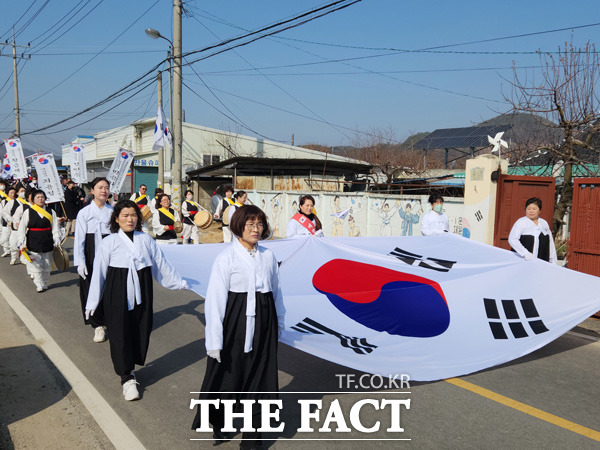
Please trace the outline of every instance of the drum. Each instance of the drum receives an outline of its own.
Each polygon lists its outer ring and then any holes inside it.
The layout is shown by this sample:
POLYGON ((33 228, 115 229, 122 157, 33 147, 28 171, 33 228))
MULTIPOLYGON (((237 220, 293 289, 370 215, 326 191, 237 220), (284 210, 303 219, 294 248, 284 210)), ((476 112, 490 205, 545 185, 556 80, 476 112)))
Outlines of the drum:
POLYGON ((64 271, 68 269, 70 264, 69 263, 69 258, 66 250, 61 247, 54 247, 53 252, 53 258, 55 267, 60 271, 64 271))
POLYGON ((173 228, 176 233, 181 233, 183 230, 183 225, 181 221, 175 221, 173 227, 175 228, 173 228))
POLYGON ((208 211, 204 210, 199 210, 196 214, 194 218, 194 223, 198 228, 202 229, 208 227, 212 221, 212 217, 210 213, 208 211))
POLYGON ((149 220, 152 216, 152 212, 149 206, 147 205, 146 205, 141 209, 142 217, 142 221, 145 221, 149 220))
POLYGON ((230 208, 232 208, 232 205, 229 205, 224 211, 222 215, 222 224, 226 226, 229 226, 229 216, 230 208))

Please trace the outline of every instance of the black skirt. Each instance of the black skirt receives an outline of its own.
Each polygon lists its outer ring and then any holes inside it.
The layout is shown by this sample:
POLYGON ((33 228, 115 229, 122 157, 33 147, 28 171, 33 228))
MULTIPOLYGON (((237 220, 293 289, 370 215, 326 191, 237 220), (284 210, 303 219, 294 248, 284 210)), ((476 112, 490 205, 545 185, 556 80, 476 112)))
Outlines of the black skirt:
POLYGON ((142 299, 140 305, 136 303, 133 310, 128 311, 127 294, 127 280, 129 269, 109 266, 103 290, 101 302, 105 324, 108 330, 111 356, 115 372, 121 376, 128 375, 135 365, 144 365, 147 354, 153 323, 153 280, 151 267, 146 267, 136 272, 139 278, 142 299))
MULTIPOLYGON (((207 365, 199 399, 274 399, 278 398, 277 350, 278 344, 278 325, 275 305, 272 293, 256 293, 256 306, 255 329, 252 351, 244 353, 246 326, 246 313, 247 293, 229 292, 223 323, 223 346, 220 357, 222 362, 218 362, 213 358, 207 356, 207 365), (219 392, 234 392, 225 394, 219 392)), ((222 417, 211 406, 209 422, 216 427, 221 427, 222 417)), ((199 407, 193 422, 192 429, 198 428, 200 423, 199 407)))
MULTIPOLYGON (((93 270, 93 265, 95 254, 95 236, 92 232, 85 235, 84 246, 84 254, 87 271, 87 276, 85 280, 79 275, 79 288, 82 311, 84 322, 86 325, 90 325, 95 328, 99 326, 105 325, 101 303, 98 306, 93 316, 88 320, 85 319, 85 309, 87 301, 93 270)), ((102 238, 106 237, 108 235, 102 235, 102 238)))

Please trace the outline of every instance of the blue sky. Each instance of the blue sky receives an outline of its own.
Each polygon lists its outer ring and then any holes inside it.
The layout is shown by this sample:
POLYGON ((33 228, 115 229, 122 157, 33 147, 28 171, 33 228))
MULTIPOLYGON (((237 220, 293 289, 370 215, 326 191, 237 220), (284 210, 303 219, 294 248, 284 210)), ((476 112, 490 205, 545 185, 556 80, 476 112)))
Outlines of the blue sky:
MULTIPOLYGON (((554 51, 573 36, 576 46, 598 41, 600 26, 488 42, 446 47, 440 50, 453 53, 402 52, 367 48, 386 48, 414 50, 578 26, 600 22, 596 1, 553 1, 458 2, 383 0, 364 0, 349 7, 279 34, 204 60, 184 69, 184 81, 199 97, 184 86, 183 101, 187 122, 287 142, 294 133, 296 144, 353 145, 356 134, 353 130, 389 129, 400 142, 413 132, 472 125, 507 110, 501 92, 510 88, 503 78, 512 79, 512 61, 532 78, 539 69, 539 55, 512 52, 554 51), (455 52, 505 52, 509 54, 464 54, 455 52), (350 61, 331 61, 361 57, 350 61)), ((19 89, 22 112, 21 130, 26 148, 56 151, 78 134, 91 134, 156 114, 156 85, 151 85, 123 105, 85 124, 77 125, 117 104, 113 102, 66 123, 36 134, 26 134, 91 106, 135 79, 166 58, 167 41, 148 39, 143 30, 152 26, 171 39, 172 27, 172 0, 135 0, 49 0, 37 16, 17 35, 17 45, 32 41, 31 60, 20 63, 19 89), (51 28, 58 20, 82 7, 71 23, 51 28), (43 43, 45 30, 58 31, 43 43)), ((187 53, 328 3, 324 1, 238 0, 211 2, 192 0, 186 2, 190 13, 183 21, 183 50, 187 53)), ((12 74, 12 58, 0 57, 0 87, 0 115, 0 132, 7 138, 14 128, 12 74)), ((47 0, 22 0, 3 7, 2 41, 11 37, 11 24, 18 32, 47 0)), ((167 81, 164 77, 164 97, 168 98, 167 81)), ((12 49, 4 47, 1 54, 8 55, 12 49)))

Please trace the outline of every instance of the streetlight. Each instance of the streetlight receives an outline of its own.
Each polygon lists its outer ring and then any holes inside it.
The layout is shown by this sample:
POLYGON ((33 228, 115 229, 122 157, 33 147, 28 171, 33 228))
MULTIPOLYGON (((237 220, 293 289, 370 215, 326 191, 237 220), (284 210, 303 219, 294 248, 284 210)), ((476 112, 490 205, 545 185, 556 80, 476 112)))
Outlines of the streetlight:
MULTIPOLYGON (((170 108, 169 113, 169 129, 172 129, 173 104, 172 89, 172 64, 173 46, 172 41, 161 34, 158 30, 151 28, 145 29, 145 34, 152 39, 163 39, 169 42, 170 49, 168 53, 169 69, 169 104, 170 108)), ((158 154, 159 164, 159 181, 160 187, 164 189, 164 150, 160 149, 158 154), (160 173, 161 169, 163 173, 160 173)), ((171 150, 169 160, 169 170, 172 176, 173 162, 173 147, 171 150)))

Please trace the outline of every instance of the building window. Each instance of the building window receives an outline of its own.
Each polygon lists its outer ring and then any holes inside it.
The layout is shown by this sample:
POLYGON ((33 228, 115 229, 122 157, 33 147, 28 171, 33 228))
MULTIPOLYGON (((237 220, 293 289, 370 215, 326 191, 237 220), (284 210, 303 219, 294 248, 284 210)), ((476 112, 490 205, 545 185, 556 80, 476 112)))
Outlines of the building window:
POLYGON ((207 154, 203 155, 203 166, 209 166, 213 164, 216 164, 220 162, 220 156, 216 155, 205 155, 207 154))

